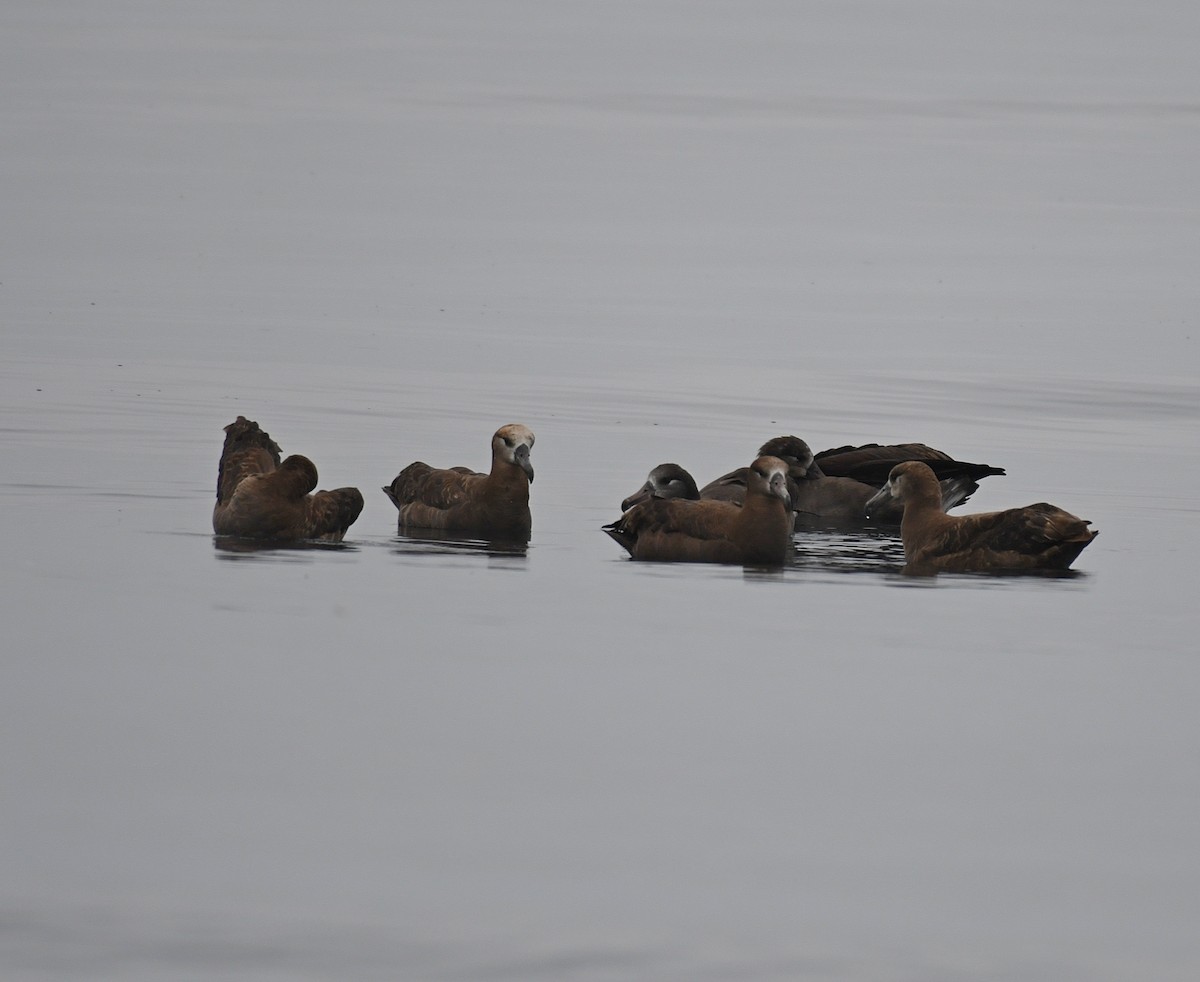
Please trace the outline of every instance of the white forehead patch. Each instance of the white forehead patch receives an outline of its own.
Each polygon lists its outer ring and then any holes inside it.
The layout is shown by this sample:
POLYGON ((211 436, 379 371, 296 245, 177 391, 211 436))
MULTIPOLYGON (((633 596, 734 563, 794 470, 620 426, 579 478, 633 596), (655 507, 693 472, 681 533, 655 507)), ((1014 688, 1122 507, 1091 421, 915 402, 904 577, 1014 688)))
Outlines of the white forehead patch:
POLYGON ((522 424, 508 424, 497 431, 495 438, 514 449, 518 445, 523 444, 531 449, 535 441, 534 433, 522 424))

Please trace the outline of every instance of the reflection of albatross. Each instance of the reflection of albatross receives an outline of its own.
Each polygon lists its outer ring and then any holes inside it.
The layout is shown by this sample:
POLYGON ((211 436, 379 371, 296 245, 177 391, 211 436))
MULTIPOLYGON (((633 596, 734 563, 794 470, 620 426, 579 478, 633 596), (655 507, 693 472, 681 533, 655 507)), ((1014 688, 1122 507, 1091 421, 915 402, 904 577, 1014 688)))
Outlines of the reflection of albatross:
POLYGON ((903 509, 901 535, 910 572, 1042 569, 1066 569, 1099 532, 1087 528, 1090 523, 1045 502, 991 513, 951 516, 942 512, 939 484, 932 470, 925 463, 914 461, 895 466, 886 485, 867 504, 868 510, 898 501, 903 509))
POLYGON ((770 456, 760 456, 746 471, 746 486, 742 507, 722 501, 696 501, 676 499, 650 499, 635 505, 617 521, 604 527, 604 531, 625 548, 634 559, 645 560, 705 562, 763 565, 780 565, 785 561, 791 546, 792 521, 784 461, 770 456))
POLYGON ((401 530, 414 529, 454 530, 485 537, 528 537, 531 527, 529 487, 534 475, 529 453, 536 439, 528 428, 519 424, 510 424, 500 428, 492 438, 492 464, 489 474, 476 473, 464 467, 437 469, 419 461, 406 466, 389 486, 382 489, 399 510, 398 524, 401 530))
POLYGON ((225 427, 226 435, 219 466, 216 506, 213 513, 213 527, 216 534, 271 540, 317 539, 336 542, 341 541, 350 525, 358 518, 364 504, 361 492, 351 487, 313 493, 318 479, 316 467, 306 456, 292 455, 280 462, 280 448, 257 423, 239 415, 234 422, 225 427))

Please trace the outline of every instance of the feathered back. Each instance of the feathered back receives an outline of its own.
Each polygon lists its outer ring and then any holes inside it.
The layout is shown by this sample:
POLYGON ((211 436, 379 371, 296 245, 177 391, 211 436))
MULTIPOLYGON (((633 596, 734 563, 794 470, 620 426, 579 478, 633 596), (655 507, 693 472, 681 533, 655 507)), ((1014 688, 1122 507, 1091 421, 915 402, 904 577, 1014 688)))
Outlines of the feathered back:
POLYGON ((421 460, 405 466, 389 486, 382 488, 398 509, 418 501, 436 509, 449 509, 468 499, 470 486, 484 480, 486 476, 463 467, 436 469, 421 460))

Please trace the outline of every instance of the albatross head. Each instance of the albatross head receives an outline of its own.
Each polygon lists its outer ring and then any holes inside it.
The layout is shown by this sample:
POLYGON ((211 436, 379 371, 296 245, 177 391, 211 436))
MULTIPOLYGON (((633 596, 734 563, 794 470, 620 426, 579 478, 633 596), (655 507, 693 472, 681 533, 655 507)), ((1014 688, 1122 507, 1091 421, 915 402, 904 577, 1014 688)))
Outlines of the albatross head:
POLYGON ((814 456, 806 441, 794 436, 780 436, 767 441, 759 450, 760 455, 780 458, 788 467, 794 480, 807 478, 814 461, 814 456))
POLYGON ((747 491, 781 499, 790 511, 791 500, 787 485, 787 464, 778 457, 766 455, 757 458, 748 469, 747 491))
POLYGON ((909 501, 920 499, 927 499, 941 509, 941 493, 939 484, 935 475, 931 468, 923 462, 914 460, 903 462, 894 466, 889 475, 889 479, 877 493, 865 503, 865 513, 868 518, 884 504, 894 501, 904 504, 909 501))
POLYGON ((530 459, 530 452, 535 440, 534 433, 522 424, 508 424, 498 430, 492 440, 493 457, 519 467, 527 476, 530 483, 534 478, 534 472, 530 459))
POLYGON ((657 466, 651 470, 646 481, 639 490, 622 502, 622 511, 626 511, 643 501, 653 498, 672 499, 699 500, 700 494, 693 477, 680 465, 672 463, 665 463, 657 466))

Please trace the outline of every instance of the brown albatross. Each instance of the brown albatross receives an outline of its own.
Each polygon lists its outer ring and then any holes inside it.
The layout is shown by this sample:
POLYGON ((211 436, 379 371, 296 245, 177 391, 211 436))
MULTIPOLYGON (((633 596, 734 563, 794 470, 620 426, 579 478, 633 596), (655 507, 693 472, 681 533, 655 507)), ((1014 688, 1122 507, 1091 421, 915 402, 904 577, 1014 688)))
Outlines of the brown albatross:
POLYGON ((627 551, 634 560, 645 560, 763 565, 782 565, 791 549, 792 518, 784 462, 772 456, 760 456, 747 468, 744 500, 741 507, 724 501, 651 498, 633 506, 618 520, 602 528, 627 551))
POLYGON ((239 415, 235 421, 224 428, 226 434, 219 465, 216 503, 213 513, 213 529, 216 534, 268 540, 300 540, 311 539, 339 542, 362 511, 364 500, 358 489, 351 487, 313 493, 318 481, 317 469, 309 458, 294 454, 280 461, 280 448, 257 423, 239 415))
POLYGON ((399 530, 424 529, 455 531, 487 538, 528 538, 531 530, 529 491, 534 474, 529 454, 535 439, 533 432, 521 424, 508 424, 497 430, 491 441, 492 459, 490 472, 484 475, 464 467, 438 469, 420 461, 407 465, 390 484, 382 489, 399 511, 399 530))
MULTIPOLYGON (((866 503, 886 481, 892 467, 905 460, 923 460, 933 469, 941 485, 943 509, 948 509, 964 503, 978 487, 978 480, 990 475, 1004 475, 1004 468, 956 460, 944 452, 919 443, 892 445, 873 444, 833 448, 814 455, 804 440, 794 436, 781 436, 768 441, 760 448, 759 453, 779 457, 787 464, 789 489, 798 526, 814 520, 848 523, 864 523, 866 503)), ((745 491, 744 468, 725 474, 699 490, 700 498, 721 497, 736 502, 745 491)), ((872 521, 881 524, 899 524, 903 509, 894 504, 880 506, 870 516, 872 521)))
POLYGON ((939 485, 933 470, 921 461, 910 461, 894 466, 884 487, 867 503, 867 511, 897 501, 903 509, 901 532, 908 572, 921 573, 941 571, 995 571, 1033 569, 1066 569, 1099 533, 1087 527, 1090 523, 1046 502, 994 512, 954 516, 943 513, 939 485))

